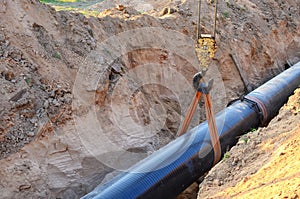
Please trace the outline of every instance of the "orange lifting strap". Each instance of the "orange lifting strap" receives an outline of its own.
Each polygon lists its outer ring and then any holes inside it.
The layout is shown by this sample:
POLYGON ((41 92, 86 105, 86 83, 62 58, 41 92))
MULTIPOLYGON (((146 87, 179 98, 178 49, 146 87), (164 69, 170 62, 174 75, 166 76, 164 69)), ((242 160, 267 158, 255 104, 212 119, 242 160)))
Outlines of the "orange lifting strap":
MULTIPOLYGON (((206 116, 208 121, 208 125, 211 139, 212 146, 214 151, 214 165, 220 160, 221 156, 221 147, 217 128, 215 118, 213 111, 213 109, 211 97, 209 93, 207 94, 204 93, 204 100, 205 104, 206 116)), ((177 134, 177 136, 181 136, 182 135, 186 132, 191 121, 193 115, 194 115, 197 105, 199 102, 203 93, 197 91, 190 105, 180 129, 177 134)))

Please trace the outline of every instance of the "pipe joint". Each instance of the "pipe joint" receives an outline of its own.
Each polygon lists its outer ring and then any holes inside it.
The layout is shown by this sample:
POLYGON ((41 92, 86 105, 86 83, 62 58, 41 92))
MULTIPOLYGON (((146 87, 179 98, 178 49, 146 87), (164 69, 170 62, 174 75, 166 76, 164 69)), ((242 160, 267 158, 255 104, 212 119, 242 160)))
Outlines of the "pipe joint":
POLYGON ((259 121, 260 126, 263 125, 264 125, 265 121, 268 116, 265 105, 259 100, 257 98, 250 96, 243 96, 241 100, 242 102, 244 101, 249 104, 252 109, 257 113, 259 121))

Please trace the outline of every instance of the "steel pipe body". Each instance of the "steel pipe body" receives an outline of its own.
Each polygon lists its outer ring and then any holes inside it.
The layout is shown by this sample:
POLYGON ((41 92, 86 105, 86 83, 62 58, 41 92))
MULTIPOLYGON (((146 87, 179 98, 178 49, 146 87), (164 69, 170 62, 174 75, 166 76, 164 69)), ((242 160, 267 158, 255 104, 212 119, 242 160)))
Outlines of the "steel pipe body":
MULTIPOLYGON (((93 198, 102 199, 110 199, 119 198, 117 199, 147 198, 151 199, 156 198, 173 198, 210 170, 213 165, 214 155, 209 135, 207 121, 197 126, 187 133, 176 139, 164 147, 154 153, 131 168, 128 172, 120 174, 110 181, 83 197, 85 199, 93 198)), ((237 101, 216 115, 216 120, 223 154, 236 143, 238 137, 249 130, 258 127, 261 123, 270 121, 276 114, 287 99, 300 84, 300 63, 297 64, 271 80, 246 96, 250 100, 237 101), (255 101, 258 105, 259 109, 266 109, 258 111, 251 101, 255 101), (264 112, 262 118, 260 112, 264 112)))

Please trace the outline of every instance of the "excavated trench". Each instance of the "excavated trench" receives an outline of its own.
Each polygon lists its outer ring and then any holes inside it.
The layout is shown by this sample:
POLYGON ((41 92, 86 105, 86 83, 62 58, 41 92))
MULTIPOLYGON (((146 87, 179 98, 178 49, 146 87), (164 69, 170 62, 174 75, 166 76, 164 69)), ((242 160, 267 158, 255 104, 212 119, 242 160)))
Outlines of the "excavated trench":
MULTIPOLYGON (((24 197, 41 198, 78 198, 93 190, 97 185, 112 178, 115 174, 114 170, 125 170, 134 164, 173 140, 186 110, 194 93, 192 86, 192 77, 198 70, 198 62, 194 49, 194 40, 196 12, 192 1, 178 1, 175 7, 179 11, 162 16, 142 14, 129 7, 122 11, 114 8, 105 11, 106 16, 97 17, 86 17, 80 14, 63 11, 58 12, 36 0, 28 1, 4 1, 0 8, 0 29, 0 80, 1 84, 0 131, 0 191, 3 198, 19 198, 24 197)), ((217 35, 218 51, 204 79, 214 78, 215 83, 212 93, 215 113, 221 111, 228 102, 252 90, 284 70, 285 64, 292 65, 300 60, 299 15, 300 4, 292 1, 272 2, 272 5, 281 10, 270 15, 266 12, 267 6, 261 3, 254 4, 246 0, 245 5, 247 9, 242 9, 240 4, 220 2, 220 9, 226 11, 230 16, 230 20, 223 12, 218 16, 219 30, 217 35)), ((191 126, 195 126, 204 119, 204 109, 199 108, 191 126)), ((210 29, 211 25, 208 19, 204 21, 205 29, 210 29)), ((204 3, 204 9, 212 10, 209 4, 204 3)))
MULTIPOLYGON (((208 124, 206 122, 199 125, 188 132, 154 153, 105 184, 96 188, 95 190, 88 194, 83 198, 126 198, 173 198, 201 177, 214 166, 214 158, 216 158, 208 131, 208 124), (165 159, 166 161, 159 162, 160 159, 165 159)), ((300 85, 300 62, 291 68, 285 71, 257 89, 247 95, 242 99, 234 103, 216 115, 216 122, 219 133, 222 153, 224 154, 228 150, 236 143, 237 139, 241 134, 259 126, 265 126, 277 115, 279 110, 284 104, 293 92, 300 85)))

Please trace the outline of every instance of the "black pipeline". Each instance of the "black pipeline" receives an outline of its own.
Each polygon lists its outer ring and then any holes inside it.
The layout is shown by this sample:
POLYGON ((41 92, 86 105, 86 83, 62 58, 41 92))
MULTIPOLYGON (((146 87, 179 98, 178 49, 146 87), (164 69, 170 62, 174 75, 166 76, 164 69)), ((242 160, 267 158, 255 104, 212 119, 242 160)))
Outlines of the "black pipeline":
MULTIPOLYGON (((181 136, 135 165, 128 172, 124 172, 105 184, 96 189, 82 198, 87 199, 94 198, 101 199, 124 199, 141 198, 145 199, 162 198, 173 198, 179 194, 213 167, 214 155, 209 135, 207 121, 197 126, 187 133, 181 136)), ((238 137, 249 130, 268 123, 278 112, 287 99, 300 84, 300 62, 277 76, 247 95, 241 100, 235 102, 216 115, 216 120, 223 154, 236 143, 238 137)))

